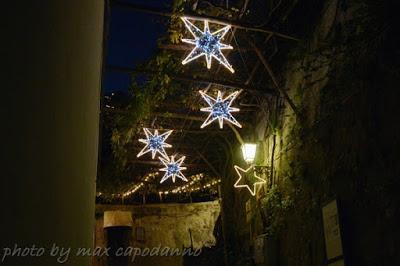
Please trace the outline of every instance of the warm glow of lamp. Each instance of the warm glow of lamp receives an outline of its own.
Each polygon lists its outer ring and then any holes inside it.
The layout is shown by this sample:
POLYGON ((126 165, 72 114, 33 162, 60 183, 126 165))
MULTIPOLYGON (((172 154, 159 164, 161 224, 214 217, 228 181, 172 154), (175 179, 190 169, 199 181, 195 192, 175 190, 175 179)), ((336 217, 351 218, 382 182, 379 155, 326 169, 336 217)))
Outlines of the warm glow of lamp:
POLYGON ((253 163, 255 158, 256 153, 257 145, 253 143, 246 143, 242 145, 242 152, 244 160, 248 163, 253 163))

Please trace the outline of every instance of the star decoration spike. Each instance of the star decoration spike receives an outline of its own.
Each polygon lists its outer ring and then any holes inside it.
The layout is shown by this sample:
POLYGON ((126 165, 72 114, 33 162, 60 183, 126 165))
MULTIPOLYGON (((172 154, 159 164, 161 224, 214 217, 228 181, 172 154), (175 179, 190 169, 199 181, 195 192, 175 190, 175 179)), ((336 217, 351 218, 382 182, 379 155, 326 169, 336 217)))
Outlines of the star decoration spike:
POLYGON ((144 148, 137 154, 137 158, 149 152, 153 153, 152 154, 152 159, 154 159, 156 154, 157 153, 161 155, 163 157, 168 157, 164 148, 169 148, 173 146, 165 142, 165 141, 169 136, 172 132, 172 130, 170 130, 160 135, 159 134, 157 128, 152 134, 148 128, 143 128, 144 132, 146 136, 146 139, 139 139, 139 142, 146 144, 144 148))
POLYGON ((204 30, 202 31, 192 23, 185 17, 181 17, 181 18, 189 32, 193 35, 194 39, 182 39, 182 41, 189 44, 194 45, 194 48, 182 62, 183 66, 184 65, 204 55, 206 59, 207 67, 209 70, 211 67, 212 58, 216 59, 221 64, 227 68, 230 72, 234 73, 234 69, 220 50, 233 49, 233 47, 229 45, 221 43, 221 41, 224 37, 231 27, 230 24, 224 27, 215 31, 216 32, 210 32, 208 20, 204 20, 204 30))
POLYGON ((175 156, 171 156, 170 158, 165 158, 159 157, 160 160, 165 167, 160 169, 160 171, 166 172, 165 173, 160 182, 161 183, 165 182, 170 176, 171 178, 173 183, 175 183, 175 181, 176 177, 177 177, 187 182, 188 181, 186 177, 182 174, 181 170, 186 170, 187 168, 181 166, 184 160, 185 160, 185 156, 183 156, 177 160, 175 162, 175 156))
POLYGON ((209 107, 199 109, 201 111, 210 113, 207 118, 201 126, 202 129, 207 126, 218 118, 219 126, 222 130, 223 126, 223 122, 224 120, 229 122, 240 128, 242 127, 240 123, 232 116, 231 112, 238 112, 241 110, 238 108, 231 107, 233 102, 240 92, 241 91, 236 91, 225 98, 224 99, 221 91, 218 91, 217 98, 215 99, 204 92, 203 91, 199 91, 202 97, 207 103, 209 107))
POLYGON ((254 166, 250 166, 248 169, 244 169, 236 165, 234 167, 239 177, 237 181, 235 182, 234 187, 237 188, 247 188, 253 197, 256 193, 256 189, 257 185, 265 184, 266 180, 263 179, 258 176, 254 170, 254 166), (253 182, 253 185, 252 183, 253 188, 251 189, 249 185, 247 183, 243 184, 240 184, 243 178, 244 179, 246 178, 248 182, 253 182), (249 175, 251 174, 250 169, 251 171, 252 169, 253 173, 250 177, 249 175), (243 172, 245 176, 241 176, 243 172), (252 181, 254 180, 258 180, 254 182, 252 181), (254 179, 252 180, 248 180, 250 179, 254 179))

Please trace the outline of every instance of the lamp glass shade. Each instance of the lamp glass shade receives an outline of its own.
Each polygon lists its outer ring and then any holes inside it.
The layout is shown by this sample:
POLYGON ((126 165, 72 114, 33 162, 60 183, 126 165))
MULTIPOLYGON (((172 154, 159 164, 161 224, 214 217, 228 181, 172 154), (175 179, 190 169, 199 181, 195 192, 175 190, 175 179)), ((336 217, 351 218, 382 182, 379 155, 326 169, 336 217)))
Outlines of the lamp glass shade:
POLYGON ((253 143, 246 143, 242 145, 242 152, 244 160, 248 163, 250 163, 254 162, 255 157, 256 153, 257 145, 253 143))

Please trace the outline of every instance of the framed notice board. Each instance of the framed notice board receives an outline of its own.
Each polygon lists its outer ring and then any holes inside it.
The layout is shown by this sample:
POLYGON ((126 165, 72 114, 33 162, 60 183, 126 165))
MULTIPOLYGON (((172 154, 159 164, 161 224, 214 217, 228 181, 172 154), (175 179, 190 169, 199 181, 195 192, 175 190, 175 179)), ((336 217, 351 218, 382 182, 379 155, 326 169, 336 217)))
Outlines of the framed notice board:
POLYGON ((336 199, 326 204, 322 209, 323 222, 324 230, 325 244, 328 266, 345 266, 344 261, 341 230, 340 223, 339 214, 336 199))

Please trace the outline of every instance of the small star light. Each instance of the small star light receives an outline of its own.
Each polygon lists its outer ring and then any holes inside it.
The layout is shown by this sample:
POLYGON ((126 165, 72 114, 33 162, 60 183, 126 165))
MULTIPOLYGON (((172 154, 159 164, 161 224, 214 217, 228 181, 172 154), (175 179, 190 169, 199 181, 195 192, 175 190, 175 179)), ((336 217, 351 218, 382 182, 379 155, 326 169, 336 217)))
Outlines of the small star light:
POLYGON ((195 46, 189 54, 182 62, 182 64, 188 63, 204 55, 206 59, 207 67, 210 70, 211 66, 212 57, 218 61, 234 74, 234 70, 221 51, 225 49, 233 49, 233 47, 229 45, 220 42, 224 37, 228 31, 232 26, 228 25, 216 31, 211 33, 209 28, 209 24, 208 20, 204 20, 204 30, 202 31, 192 23, 185 17, 181 17, 186 27, 190 32, 193 35, 194 39, 182 39, 183 42, 194 45, 195 46))
POLYGON ((185 160, 185 156, 183 156, 179 159, 175 161, 175 156, 171 156, 170 158, 165 158, 159 157, 160 161, 164 164, 165 167, 160 169, 160 171, 166 172, 160 182, 161 183, 162 183, 170 177, 172 178, 172 182, 175 183, 175 181, 176 177, 177 177, 187 182, 188 181, 186 177, 181 173, 182 170, 186 170, 187 168, 181 166, 184 160, 185 160))
POLYGON ((231 112, 237 112, 241 110, 238 108, 231 107, 231 105, 240 92, 241 91, 237 91, 231 94, 224 99, 223 99, 221 90, 220 92, 219 90, 216 100, 202 91, 199 91, 204 100, 206 101, 209 107, 199 109, 204 112, 209 112, 210 114, 201 126, 202 129, 218 118, 219 125, 222 130, 223 126, 223 121, 225 120, 235 125, 240 128, 242 127, 240 123, 232 116, 231 112))
POLYGON ((267 182, 266 181, 258 176, 257 175, 254 170, 254 167, 252 166, 245 170, 240 167, 235 165, 234 167, 239 177, 239 179, 235 182, 234 187, 237 188, 242 188, 244 187, 248 189, 252 196, 255 196, 256 192, 256 186, 259 185, 264 184, 267 182), (252 185, 252 190, 248 184, 247 183, 253 182, 252 185), (247 182, 243 182, 242 178, 243 179, 246 179, 247 182), (243 177, 241 173, 245 173, 243 177), (241 183, 246 183, 244 184, 239 184, 241 183), (252 172, 249 171, 252 170, 252 172))
POLYGON ((159 134, 157 128, 154 132, 154 134, 151 133, 149 129, 145 128, 142 129, 144 130, 146 137, 146 139, 139 139, 139 142, 146 144, 144 148, 137 154, 137 158, 151 151, 152 155, 152 159, 154 159, 157 152, 158 153, 164 157, 168 157, 164 148, 169 148, 173 146, 164 142, 172 132, 172 130, 170 130, 160 135, 159 134))

